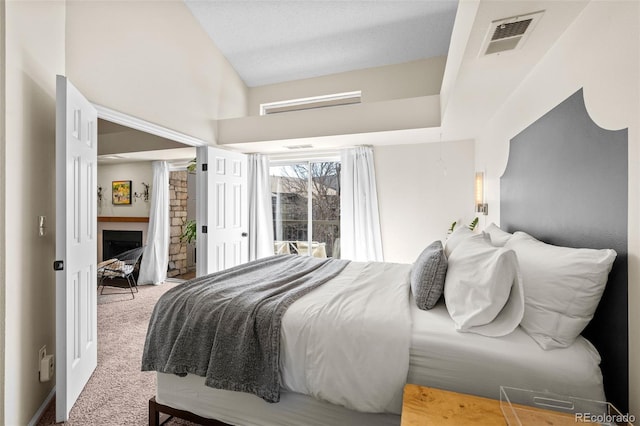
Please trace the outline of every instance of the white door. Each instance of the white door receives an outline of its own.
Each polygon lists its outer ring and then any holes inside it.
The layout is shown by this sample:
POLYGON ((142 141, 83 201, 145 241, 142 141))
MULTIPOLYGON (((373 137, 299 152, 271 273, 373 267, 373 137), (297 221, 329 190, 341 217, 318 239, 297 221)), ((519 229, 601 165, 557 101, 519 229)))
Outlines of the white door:
POLYGON ((222 270, 247 262, 248 258, 248 248, 247 161, 246 155, 207 146, 197 148, 197 215, 196 220, 198 229, 197 238, 197 256, 196 267, 198 276, 222 270))
POLYGON ((69 412, 97 365, 97 339, 96 292, 97 288, 96 267, 97 258, 96 217, 97 111, 65 77, 57 75, 56 99, 56 270, 56 396, 56 422, 68 420, 69 412))

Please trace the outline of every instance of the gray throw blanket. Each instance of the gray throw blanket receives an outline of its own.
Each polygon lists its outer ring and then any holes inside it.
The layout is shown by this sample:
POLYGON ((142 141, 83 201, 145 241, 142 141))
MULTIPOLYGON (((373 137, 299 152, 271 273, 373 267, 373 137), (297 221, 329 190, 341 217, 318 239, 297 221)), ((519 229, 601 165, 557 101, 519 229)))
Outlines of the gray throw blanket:
POLYGON ((281 320, 287 308, 296 300, 339 274, 350 261, 289 255, 282 255, 262 259, 189 281, 166 292, 157 302, 150 320, 142 361, 142 371, 155 371, 183 376, 188 373, 206 377, 205 384, 214 388, 252 393, 269 402, 278 402, 280 397, 280 380, 279 365, 281 320))

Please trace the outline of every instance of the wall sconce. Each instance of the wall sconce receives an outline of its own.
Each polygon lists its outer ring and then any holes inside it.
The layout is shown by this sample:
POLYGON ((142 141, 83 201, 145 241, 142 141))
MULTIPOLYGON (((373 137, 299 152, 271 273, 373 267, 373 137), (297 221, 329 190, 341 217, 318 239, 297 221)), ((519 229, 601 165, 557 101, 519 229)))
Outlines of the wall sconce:
POLYGON ((134 201, 140 198, 143 198, 143 201, 148 202, 149 200, 149 191, 150 185, 143 182, 142 183, 142 184, 144 188, 143 192, 141 193, 134 192, 134 201))
POLYGON ((488 205, 485 201, 484 196, 484 172, 476 172, 475 177, 475 198, 476 212, 484 215, 488 215, 488 205))
POLYGON ((97 199, 98 205, 100 205, 102 204, 103 194, 103 188, 100 186, 98 186, 97 189, 97 199))

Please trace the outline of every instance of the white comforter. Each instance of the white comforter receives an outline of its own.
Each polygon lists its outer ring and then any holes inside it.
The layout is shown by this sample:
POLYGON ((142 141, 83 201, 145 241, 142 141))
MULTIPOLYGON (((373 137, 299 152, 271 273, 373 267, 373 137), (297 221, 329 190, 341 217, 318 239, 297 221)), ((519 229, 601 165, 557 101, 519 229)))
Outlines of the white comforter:
POLYGON ((409 283, 411 265, 373 262, 368 263, 351 262, 340 275, 297 301, 289 308, 283 318, 280 367, 283 387, 287 389, 363 412, 400 412, 402 393, 409 367, 409 352, 411 340, 411 317, 409 303, 410 288, 409 283))

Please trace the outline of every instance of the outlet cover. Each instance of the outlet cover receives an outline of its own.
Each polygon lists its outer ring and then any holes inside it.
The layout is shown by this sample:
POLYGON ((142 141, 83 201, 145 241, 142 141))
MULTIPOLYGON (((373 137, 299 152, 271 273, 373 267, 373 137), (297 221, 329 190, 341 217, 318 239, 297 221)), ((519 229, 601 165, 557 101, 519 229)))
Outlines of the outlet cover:
POLYGON ((47 348, 45 344, 44 346, 40 348, 38 355, 38 370, 40 367, 41 361, 44 359, 47 354, 47 348))

